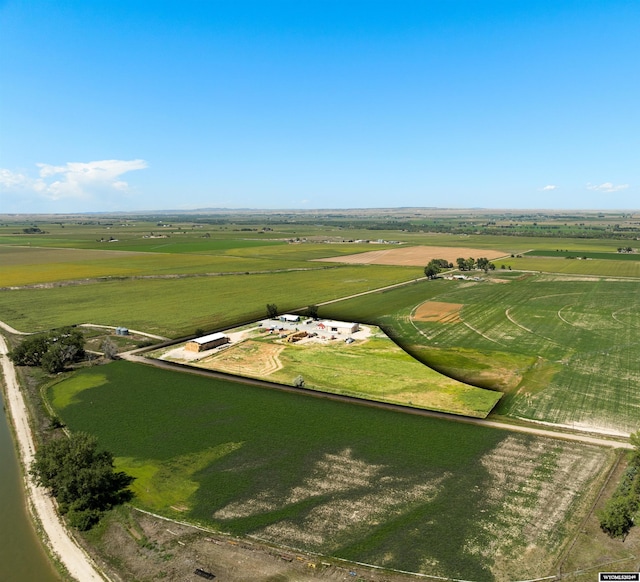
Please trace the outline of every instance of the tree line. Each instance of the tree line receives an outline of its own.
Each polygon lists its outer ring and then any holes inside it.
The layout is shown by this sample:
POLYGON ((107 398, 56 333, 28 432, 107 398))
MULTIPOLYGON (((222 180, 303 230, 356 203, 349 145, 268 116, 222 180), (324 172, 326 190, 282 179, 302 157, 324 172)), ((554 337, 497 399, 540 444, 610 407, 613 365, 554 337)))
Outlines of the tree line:
POLYGON ((46 333, 29 336, 10 352, 9 357, 16 365, 25 366, 39 366, 48 373, 57 373, 62 371, 70 364, 82 360, 86 354, 84 348, 85 342, 83 334, 78 330, 71 327, 65 327, 46 333))
POLYGON ((625 538, 633 526, 640 507, 640 430, 631 435, 630 440, 635 447, 631 453, 628 466, 621 481, 611 497, 607 502, 605 506, 598 514, 601 529, 612 538, 625 538))
MULTIPOLYGON (((459 271, 469 271, 475 269, 482 269, 485 273, 491 270, 495 270, 495 265, 485 257, 481 257, 477 259, 471 257, 466 259, 462 257, 456 258, 456 264, 459 271)), ((454 264, 449 262, 445 259, 432 259, 424 269, 424 273, 427 278, 432 279, 436 278, 444 269, 454 269, 454 264)))

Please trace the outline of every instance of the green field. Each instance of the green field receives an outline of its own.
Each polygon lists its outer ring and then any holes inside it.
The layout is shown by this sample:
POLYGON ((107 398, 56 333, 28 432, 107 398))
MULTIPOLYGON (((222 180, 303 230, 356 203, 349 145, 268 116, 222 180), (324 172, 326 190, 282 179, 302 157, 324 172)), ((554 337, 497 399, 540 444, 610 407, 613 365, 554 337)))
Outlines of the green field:
POLYGON ((286 382, 300 373, 304 378, 306 386, 321 390, 356 396, 362 398, 402 404, 482 418, 486 417, 501 397, 499 392, 479 389, 452 379, 426 367, 386 339, 373 338, 363 346, 333 346, 326 350, 325 346, 311 347, 295 345, 289 347, 279 356, 285 367, 271 375, 272 380, 286 382))
POLYGON ((119 281, 101 281, 88 284, 39 289, 3 290, 0 294, 0 310, 3 320, 19 330, 30 331, 44 330, 69 324, 92 323, 127 327, 174 337, 195 333, 198 328, 206 330, 224 327, 264 316, 266 303, 274 303, 284 311, 395 283, 413 279, 422 274, 417 268, 374 266, 341 266, 317 270, 169 279, 139 279, 119 281))
POLYGON ((102 246, 100 250, 77 248, 59 248, 0 245, 0 262, 3 266, 1 286, 11 287, 54 282, 87 280, 101 278, 165 277, 175 275, 198 275, 224 273, 261 273, 288 270, 310 269, 319 270, 328 266, 307 261, 335 254, 349 254, 363 249, 363 245, 337 245, 317 244, 293 245, 278 243, 257 242, 234 246, 234 241, 213 241, 219 243, 217 250, 205 253, 185 250, 193 247, 188 242, 178 247, 182 252, 168 250, 152 252, 124 251, 102 246))
POLYGON ((595 476, 603 473, 611 459, 607 451, 598 448, 392 412, 166 371, 118 361, 109 365, 85 369, 48 389, 51 404, 70 429, 90 431, 117 457, 117 467, 135 475, 135 505, 178 519, 186 519, 240 535, 253 535, 274 543, 388 567, 468 580, 529 579, 546 575, 580 517, 582 505, 592 497, 595 476))
POLYGON ((640 281, 584 280, 549 276, 530 276, 505 283, 432 281, 322 307, 321 315, 339 319, 349 312, 364 320, 379 323, 409 352, 436 369, 465 382, 507 392, 496 409, 499 414, 589 429, 628 433, 640 428, 640 394, 636 388, 640 379, 640 281), (427 298, 462 305, 461 319, 458 323, 413 322, 410 316, 414 308, 427 298), (430 291, 421 296, 420 289, 428 286, 430 291))
POLYGON ((598 277, 602 276, 611 277, 640 278, 640 261, 622 260, 578 259, 545 258, 533 257, 512 258, 502 259, 495 262, 497 268, 505 267, 520 271, 526 271, 592 276, 598 277))
POLYGON ((533 250, 526 253, 527 256, 540 257, 549 257, 574 259, 579 258, 609 260, 640 261, 640 254, 634 253, 606 252, 600 252, 584 251, 580 253, 575 251, 565 250, 533 250))
MULTIPOLYGON (((28 332, 85 322, 126 327, 176 338, 221 329, 264 317, 267 303, 275 303, 281 313, 318 303, 320 317, 379 325, 405 352, 434 369, 426 370, 403 352, 389 352, 372 339, 362 352, 292 348, 281 354, 282 367, 269 378, 288 384, 301 373, 309 386, 392 400, 402 394, 415 405, 417 370, 438 387, 446 405, 431 407, 482 416, 501 392, 502 397, 491 415, 624 435, 640 428, 640 255, 619 255, 616 248, 634 245, 640 233, 638 217, 622 213, 598 214, 444 211, 401 209, 372 211, 155 216, 3 217, 0 227, 0 320, 28 332), (398 241, 404 244, 498 250, 514 256, 496 261, 497 269, 480 282, 447 280, 421 281, 422 267, 320 264, 311 260, 399 247, 353 241, 398 241), (417 318, 418 309, 427 302, 435 313, 452 305, 450 318, 417 318), (340 298, 400 282, 408 285, 345 300, 340 298)), ((161 370, 119 361, 57 377, 47 393, 55 411, 71 430, 88 430, 117 457, 118 467, 135 475, 136 506, 161 514, 239 535, 252 535, 270 543, 435 576, 475 581, 536 579, 557 572, 557 559, 576 534, 612 460, 608 450, 328 400, 161 370)), ((105 331, 88 331, 90 349, 99 350, 105 331)), ((608 558, 595 550, 582 565, 596 567, 608 558)), ((130 349, 143 339, 119 339, 130 349)))

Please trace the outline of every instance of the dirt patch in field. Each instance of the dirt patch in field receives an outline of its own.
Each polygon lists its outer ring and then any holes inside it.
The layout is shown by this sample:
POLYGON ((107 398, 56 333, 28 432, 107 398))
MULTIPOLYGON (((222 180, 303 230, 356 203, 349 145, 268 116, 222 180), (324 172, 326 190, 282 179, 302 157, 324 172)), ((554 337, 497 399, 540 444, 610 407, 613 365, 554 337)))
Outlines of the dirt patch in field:
POLYGON ((235 519, 279 510, 312 499, 317 499, 318 503, 307 513, 302 522, 286 519, 271 524, 256 532, 258 538, 291 547, 304 547, 314 551, 331 552, 345 543, 357 533, 412 510, 417 504, 422 504, 434 499, 441 490, 448 473, 429 478, 401 478, 385 474, 385 466, 368 463, 356 457, 350 448, 333 454, 324 454, 316 463, 305 480, 292 488, 284 496, 270 490, 265 490, 253 499, 234 502, 214 513, 216 519, 235 519))
POLYGON ((131 510, 125 522, 112 522, 107 528, 100 543, 100 556, 94 556, 113 580, 133 580, 148 581, 161 579, 170 582, 198 581, 204 579, 195 574, 196 567, 213 574, 218 582, 300 582, 352 580, 367 582, 409 582, 416 577, 390 573, 288 549, 281 549, 262 543, 258 540, 240 539, 165 520, 131 510), (109 564, 118 564, 116 573, 109 564))
POLYGON ((471 257, 485 257, 490 260, 505 257, 505 253, 501 251, 482 249, 450 247, 438 247, 416 246, 415 247, 397 248, 373 251, 344 256, 320 259, 318 261, 354 264, 368 264, 402 266, 426 266, 431 259, 443 259, 455 264, 457 258, 462 257, 466 258, 471 257))
POLYGON ((270 375, 283 367, 279 359, 280 354, 286 346, 247 340, 199 362, 197 366, 235 374, 240 374, 252 377, 262 377, 270 375))
POLYGON ((430 301, 426 301, 415 310, 412 317, 414 321, 428 322, 455 323, 461 321, 460 314, 464 304, 460 304, 430 301))

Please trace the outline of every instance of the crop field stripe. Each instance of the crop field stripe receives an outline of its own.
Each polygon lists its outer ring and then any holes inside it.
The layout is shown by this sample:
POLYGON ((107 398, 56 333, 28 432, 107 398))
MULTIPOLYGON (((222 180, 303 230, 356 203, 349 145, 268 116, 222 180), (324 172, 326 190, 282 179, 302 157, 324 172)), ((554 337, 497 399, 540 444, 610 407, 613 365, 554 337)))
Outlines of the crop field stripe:
POLYGON ((533 257, 546 257, 565 258, 569 257, 573 258, 582 257, 587 257, 587 259, 616 260, 629 261, 640 261, 640 254, 636 253, 599 252, 585 251, 561 251, 539 250, 532 250, 522 254, 533 257))
POLYGON ((464 325, 475 333, 490 341, 499 345, 503 345, 501 342, 488 336, 479 330, 475 328, 470 324, 466 321, 462 320, 464 325))
POLYGON ((505 266, 517 271, 546 273, 562 275, 590 275, 598 277, 609 277, 640 278, 640 261, 617 261, 596 259, 584 260, 574 259, 576 260, 549 258, 525 257, 521 258, 509 258, 501 261, 505 266))

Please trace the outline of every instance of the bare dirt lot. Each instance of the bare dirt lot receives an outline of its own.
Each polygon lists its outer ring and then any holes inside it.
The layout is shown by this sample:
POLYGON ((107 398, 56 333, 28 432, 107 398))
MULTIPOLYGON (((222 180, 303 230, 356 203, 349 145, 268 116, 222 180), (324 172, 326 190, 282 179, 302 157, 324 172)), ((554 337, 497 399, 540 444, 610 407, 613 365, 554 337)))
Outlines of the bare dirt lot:
POLYGON ((403 266, 425 266, 431 259, 445 259, 454 264, 458 257, 471 258, 485 257, 490 260, 506 256, 503 251, 453 247, 438 247, 416 246, 415 247, 397 248, 373 251, 344 256, 321 259, 317 259, 318 261, 354 264, 369 264, 403 266))
MULTIPOLYGON (((102 558, 108 562, 117 561, 118 571, 128 579, 147 581, 160 579, 178 582, 204 580, 194 573, 197 568, 215 575, 216 582, 311 582, 321 580, 331 581, 382 582, 405 582, 418 579, 413 576, 373 569, 292 550, 282 549, 251 539, 239 539, 160 519, 131 509, 129 518, 126 522, 114 521, 107 528, 101 546, 102 558)), ((110 572, 114 580, 123 580, 115 574, 110 572)))
POLYGON ((428 301, 421 304, 414 312, 412 318, 416 321, 431 322, 452 323, 461 321, 460 312, 463 307, 462 304, 449 303, 443 302, 428 301))
POLYGON ((226 349, 218 355, 213 355, 198 362, 198 366, 230 373, 237 373, 241 370, 243 374, 250 376, 267 376, 283 367, 278 357, 280 353, 284 350, 285 346, 259 342, 250 339, 226 349))

